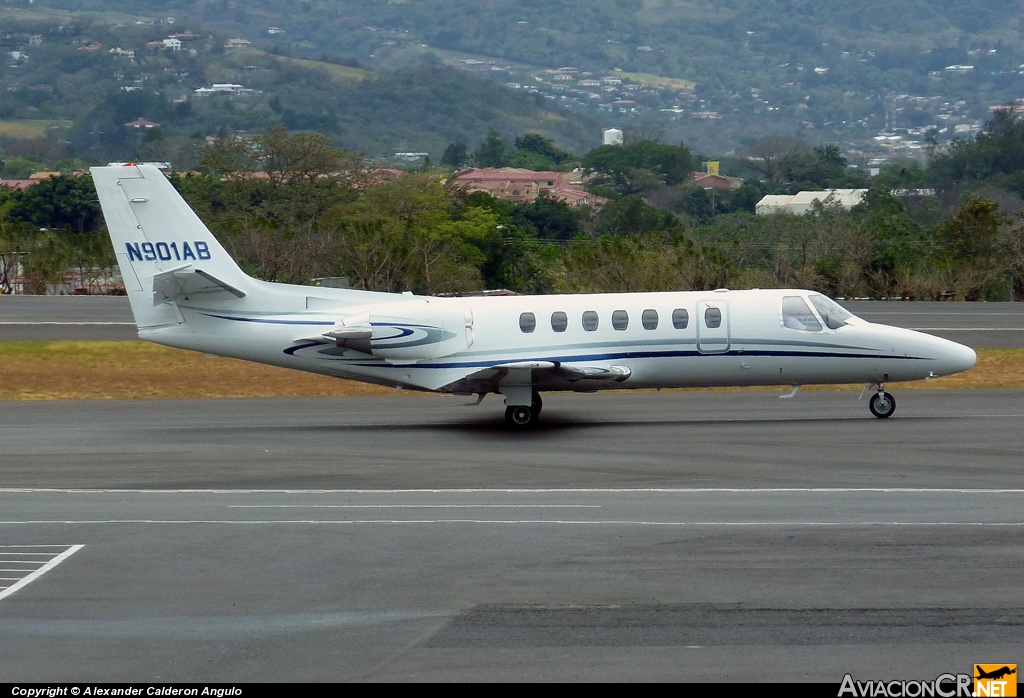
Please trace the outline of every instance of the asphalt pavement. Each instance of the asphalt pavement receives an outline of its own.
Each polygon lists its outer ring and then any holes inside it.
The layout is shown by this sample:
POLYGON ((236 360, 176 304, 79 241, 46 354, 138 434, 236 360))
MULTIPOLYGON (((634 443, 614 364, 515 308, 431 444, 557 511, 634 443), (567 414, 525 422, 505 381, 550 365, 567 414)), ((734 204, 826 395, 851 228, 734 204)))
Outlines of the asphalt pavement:
POLYGON ((889 420, 872 419, 855 392, 805 392, 788 401, 767 392, 656 392, 546 396, 544 427, 530 433, 508 432, 497 399, 469 409, 456 398, 410 395, 385 398, 54 402, 4 403, 0 412, 0 588, 0 681, 347 681, 576 680, 811 681, 932 679, 944 672, 969 672, 974 662, 1015 662, 1024 646, 1024 568, 1023 390, 929 391, 900 391, 900 411, 889 420))

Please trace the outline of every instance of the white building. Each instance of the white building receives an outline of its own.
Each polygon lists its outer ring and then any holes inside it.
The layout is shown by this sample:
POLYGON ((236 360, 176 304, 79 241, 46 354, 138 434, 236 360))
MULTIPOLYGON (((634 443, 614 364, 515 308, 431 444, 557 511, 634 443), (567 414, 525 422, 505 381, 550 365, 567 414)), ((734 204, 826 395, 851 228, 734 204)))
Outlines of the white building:
POLYGON ((181 41, 176 38, 167 38, 163 40, 164 48, 169 49, 173 51, 181 51, 181 41))
POLYGON ((825 191, 803 191, 793 195, 767 195, 758 202, 755 209, 757 215, 768 215, 776 213, 789 213, 797 215, 803 215, 814 208, 815 202, 819 202, 825 206, 837 206, 844 209, 849 209, 860 203, 868 189, 833 189, 825 191))
POLYGON ((250 94, 255 94, 257 91, 250 88, 246 88, 240 84, 226 83, 214 83, 209 87, 199 88, 193 91, 193 94, 200 96, 219 94, 241 95, 250 94))
POLYGON ((623 132, 619 129, 612 128, 604 130, 603 135, 603 145, 621 145, 623 142, 623 132))

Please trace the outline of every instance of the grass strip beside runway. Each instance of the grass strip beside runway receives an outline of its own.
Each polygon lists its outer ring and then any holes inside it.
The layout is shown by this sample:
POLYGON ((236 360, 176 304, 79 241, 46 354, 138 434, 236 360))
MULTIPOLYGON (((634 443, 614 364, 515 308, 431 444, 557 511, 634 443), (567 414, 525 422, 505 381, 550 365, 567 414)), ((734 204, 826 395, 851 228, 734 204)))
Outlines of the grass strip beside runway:
MULTIPOLYGON (((392 389, 233 359, 217 357, 141 342, 69 342, 18 342, 0 343, 0 400, 109 399, 228 397, 346 396, 394 394, 392 389)), ((968 372, 944 378, 903 384, 890 384, 894 388, 1024 388, 1024 349, 984 349, 978 351, 978 364, 968 372)), ((863 386, 842 386, 857 389, 863 386)))

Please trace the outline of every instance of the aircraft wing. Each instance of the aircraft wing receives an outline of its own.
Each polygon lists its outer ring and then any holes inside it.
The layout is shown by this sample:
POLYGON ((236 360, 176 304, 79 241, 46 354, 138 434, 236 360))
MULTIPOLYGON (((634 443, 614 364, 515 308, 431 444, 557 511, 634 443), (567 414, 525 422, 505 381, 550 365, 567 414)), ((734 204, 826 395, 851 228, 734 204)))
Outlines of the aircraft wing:
POLYGON ((471 373, 447 387, 455 392, 496 392, 502 380, 512 371, 530 371, 530 382, 540 389, 555 389, 566 384, 574 384, 580 381, 620 382, 629 378, 632 372, 628 367, 619 365, 591 365, 568 363, 546 360, 527 360, 511 362, 499 363, 471 373))

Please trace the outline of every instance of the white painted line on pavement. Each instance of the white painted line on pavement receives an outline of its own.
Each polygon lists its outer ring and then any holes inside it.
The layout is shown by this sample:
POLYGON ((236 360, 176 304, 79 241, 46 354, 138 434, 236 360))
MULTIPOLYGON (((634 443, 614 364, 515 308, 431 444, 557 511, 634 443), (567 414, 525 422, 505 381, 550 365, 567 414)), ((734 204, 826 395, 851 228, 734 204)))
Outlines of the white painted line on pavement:
MULTIPOLYGON (((474 488, 426 489, 90 489, 68 488, 0 488, 0 494, 36 493, 79 494, 177 494, 188 495, 203 494, 226 495, 257 494, 453 494, 602 494, 658 493, 663 494, 712 493, 757 493, 891 493, 895 494, 922 493, 989 494, 1024 494, 1024 488, 923 488, 899 487, 763 488, 737 488, 707 487, 703 488, 474 488)), ((32 546, 9 546, 27 548, 32 546)))
MULTIPOLYGON (((12 585, 0 591, 0 600, 10 595, 39 578, 44 574, 52 569, 83 547, 83 545, 72 545, 41 567, 12 585)), ((65 547, 63 546, 52 546, 55 547, 65 547)))
POLYGON ((526 508, 533 509, 542 508, 565 509, 600 509, 604 505, 548 504, 382 504, 360 505, 335 505, 313 504, 281 505, 269 504, 267 505, 229 505, 229 508, 256 509, 320 508, 325 509, 468 509, 489 508, 512 509, 526 508))
POLYGON ((413 524, 420 525, 430 524, 559 525, 598 526, 650 526, 755 527, 760 526, 783 527, 866 527, 887 526, 900 527, 959 526, 982 527, 1024 527, 1024 522, 932 521, 917 522, 909 521, 741 521, 737 522, 693 521, 605 520, 537 520, 531 519, 511 520, 457 519, 419 519, 397 520, 392 519, 358 520, 337 519, 333 520, 288 519, 272 520, 222 520, 209 519, 193 520, 153 519, 101 520, 40 520, 0 521, 0 525, 112 525, 116 524, 143 525, 293 525, 413 524))

